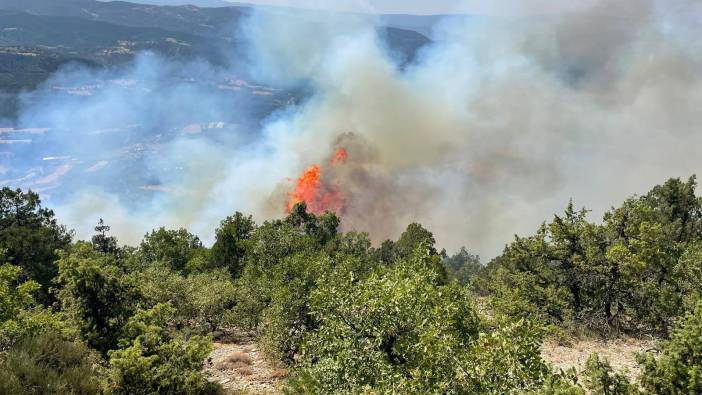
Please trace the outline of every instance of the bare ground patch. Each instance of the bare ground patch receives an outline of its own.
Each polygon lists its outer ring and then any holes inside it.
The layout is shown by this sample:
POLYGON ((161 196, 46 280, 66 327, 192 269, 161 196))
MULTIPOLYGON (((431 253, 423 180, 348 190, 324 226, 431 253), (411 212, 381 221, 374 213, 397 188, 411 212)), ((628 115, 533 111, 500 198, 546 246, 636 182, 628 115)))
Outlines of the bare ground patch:
POLYGON ((266 361, 252 334, 237 334, 226 340, 216 341, 214 345, 214 349, 210 355, 206 364, 205 371, 210 375, 210 380, 221 384, 227 394, 280 394, 280 387, 288 372, 276 367, 266 361))
POLYGON ((636 360, 636 354, 650 350, 655 348, 658 341, 654 339, 622 338, 607 340, 596 340, 590 339, 578 340, 567 346, 560 345, 554 341, 546 341, 542 347, 542 357, 557 368, 565 370, 575 367, 579 373, 584 369, 587 360, 591 354, 595 352, 607 358, 614 369, 619 372, 625 373, 631 379, 637 378, 641 372, 636 360))

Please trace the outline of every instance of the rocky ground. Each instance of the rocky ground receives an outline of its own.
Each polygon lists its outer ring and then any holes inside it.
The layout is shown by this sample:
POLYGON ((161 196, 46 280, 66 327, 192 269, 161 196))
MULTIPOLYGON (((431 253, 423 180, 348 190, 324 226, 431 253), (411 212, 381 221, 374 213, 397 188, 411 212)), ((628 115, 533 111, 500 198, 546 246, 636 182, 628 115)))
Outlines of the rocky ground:
POLYGON ((277 368, 265 360, 253 336, 249 334, 236 334, 238 335, 227 336, 226 340, 222 340, 214 342, 214 350, 210 355, 206 364, 206 370, 212 381, 220 383, 227 394, 280 394, 279 387, 288 373, 285 369, 277 368))

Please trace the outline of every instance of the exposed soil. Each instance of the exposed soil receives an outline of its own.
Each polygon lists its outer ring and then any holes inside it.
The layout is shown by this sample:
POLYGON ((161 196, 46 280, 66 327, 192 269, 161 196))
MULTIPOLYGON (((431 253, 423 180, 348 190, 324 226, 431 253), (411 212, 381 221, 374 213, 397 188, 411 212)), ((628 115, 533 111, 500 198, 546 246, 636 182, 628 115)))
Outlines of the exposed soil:
POLYGON ((287 373, 285 369, 276 368, 265 359, 257 344, 253 335, 249 334, 237 334, 214 343, 214 349, 210 355, 206 364, 205 371, 210 375, 210 380, 221 384, 227 394, 280 394, 280 387, 287 373))
POLYGON ((631 379, 637 378, 641 372, 636 360, 636 354, 656 348, 657 340, 653 339, 620 338, 609 340, 577 340, 572 345, 564 346, 551 341, 545 342, 542 348, 542 355, 545 360, 553 364, 556 369, 560 368, 565 370, 575 367, 580 373, 584 368, 587 360, 591 354, 595 352, 608 359, 611 365, 616 371, 624 373, 631 379))
MULTIPOLYGON (((227 394, 281 394, 280 388, 288 372, 284 369, 275 367, 265 359, 252 334, 246 333, 237 333, 214 343, 214 348, 207 361, 205 370, 210 375, 210 380, 221 384, 227 394)), ((642 352, 656 349, 658 341, 654 339, 620 338, 611 340, 577 340, 570 345, 561 345, 554 341, 546 341, 542 347, 542 357, 556 368, 566 370, 574 367, 580 372, 584 369, 586 361, 592 353, 596 352, 602 357, 606 357, 616 371, 624 373, 631 379, 637 378, 641 371, 636 361, 636 354, 642 352)))

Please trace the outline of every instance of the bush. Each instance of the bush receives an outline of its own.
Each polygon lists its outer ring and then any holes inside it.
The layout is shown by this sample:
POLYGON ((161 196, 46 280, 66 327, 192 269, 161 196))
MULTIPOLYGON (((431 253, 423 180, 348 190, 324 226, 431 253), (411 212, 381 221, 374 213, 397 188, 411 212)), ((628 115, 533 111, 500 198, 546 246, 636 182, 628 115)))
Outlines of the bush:
POLYGON ((563 215, 557 215, 549 224, 544 224, 534 236, 516 239, 501 255, 488 265, 475 285, 477 290, 492 295, 494 313, 518 317, 531 316, 571 330, 580 329, 594 330, 602 334, 613 332, 651 333, 666 336, 678 316, 700 297, 702 225, 702 199, 695 196, 696 180, 693 176, 686 182, 672 178, 643 196, 629 198, 619 207, 605 214, 603 225, 586 222, 587 211, 575 209, 571 201, 563 215))
POLYGON ((39 301, 45 304, 51 301, 48 291, 58 271, 55 262, 57 258, 56 250, 67 248, 71 242, 72 234, 63 226, 58 224, 54 216, 54 212, 42 206, 38 195, 32 191, 24 192, 5 187, 0 190, 0 250, 5 250, 5 256, 10 264, 18 266, 22 269, 20 281, 33 280, 41 285, 37 295, 39 301))
POLYGON ((643 368, 641 379, 642 386, 647 393, 658 394, 697 394, 702 393, 702 303, 698 303, 694 310, 685 315, 673 333, 671 340, 664 344, 661 356, 657 358, 650 354, 642 355, 639 361, 643 368))
POLYGON ((19 267, 11 265, 0 266, 0 352, 10 349, 19 339, 44 330, 59 333, 69 333, 69 328, 61 319, 61 315, 39 305, 34 298, 34 294, 39 290, 40 285, 32 280, 17 284, 22 271, 19 267))
POLYGON ((358 279, 353 273, 333 272, 323 275, 318 288, 311 293, 311 314, 319 323, 319 328, 308 334, 303 347, 304 361, 301 368, 290 381, 288 391, 296 393, 356 393, 363 392, 386 393, 502 393, 530 389, 540 384, 548 374, 548 368, 540 358, 539 347, 540 332, 530 325, 521 322, 491 333, 485 333, 478 317, 471 307, 471 301, 466 290, 456 284, 444 285, 441 271, 436 269, 436 262, 426 249, 418 249, 410 262, 399 262, 393 267, 376 268, 366 279, 358 279))
POLYGON ((146 234, 139 248, 139 254, 144 261, 143 264, 147 266, 156 262, 162 262, 168 264, 173 270, 180 271, 184 271, 187 267, 190 260, 197 257, 198 251, 202 250, 203 246, 198 237, 181 228, 177 230, 167 230, 163 227, 146 234))
POLYGON ((168 304, 160 304, 149 310, 140 310, 131 318, 125 328, 124 335, 120 340, 120 349, 109 352, 109 375, 107 381, 107 392, 115 394, 213 394, 218 392, 218 386, 207 381, 202 372, 204 361, 212 350, 212 344, 208 338, 196 336, 187 339, 170 328, 169 324, 176 311, 168 304))
POLYGON ((231 310, 236 304, 236 291, 233 281, 225 268, 206 272, 192 274, 185 276, 172 270, 165 264, 158 263, 140 272, 134 273, 132 276, 142 298, 142 304, 149 307, 162 303, 170 302, 176 311, 174 319, 178 325, 200 333, 210 333, 222 327, 235 324, 235 317, 231 310))
POLYGON ((585 386, 591 393, 596 394, 624 395, 635 394, 638 392, 635 386, 631 384, 627 378, 620 373, 614 372, 611 366, 606 358, 602 359, 594 352, 589 358, 583 373, 585 386))
POLYGON ((119 267, 115 257, 94 251, 89 243, 78 243, 71 252, 60 253, 58 282, 62 287, 58 293, 62 308, 72 323, 79 329, 82 336, 89 346, 103 353, 115 348, 122 329, 139 299, 135 287, 126 280, 125 274, 119 267))
POLYGON ((44 332, 20 341, 15 347, 4 355, 0 355, 0 393, 17 395, 32 394, 53 394, 57 395, 70 394, 81 394, 92 395, 100 392, 100 388, 98 376, 98 357, 82 343, 64 340, 60 335, 44 332))
POLYGON ((318 279, 325 274, 336 273, 346 273, 353 276, 357 279, 364 278, 371 268, 371 263, 362 260, 357 257, 339 254, 332 258, 323 254, 312 255, 298 254, 283 260, 273 271, 271 279, 272 294, 270 302, 262 314, 261 333, 261 339, 264 350, 276 359, 292 364, 299 352, 304 336, 310 331, 316 328, 317 324, 309 310, 311 294, 318 284, 318 279))
POLYGON ((255 223, 251 216, 246 217, 242 213, 238 212, 231 216, 221 222, 220 226, 215 233, 215 242, 212 248, 211 263, 211 267, 222 267, 228 269, 231 275, 236 278, 240 276, 243 266, 246 249, 246 245, 256 227, 255 223))

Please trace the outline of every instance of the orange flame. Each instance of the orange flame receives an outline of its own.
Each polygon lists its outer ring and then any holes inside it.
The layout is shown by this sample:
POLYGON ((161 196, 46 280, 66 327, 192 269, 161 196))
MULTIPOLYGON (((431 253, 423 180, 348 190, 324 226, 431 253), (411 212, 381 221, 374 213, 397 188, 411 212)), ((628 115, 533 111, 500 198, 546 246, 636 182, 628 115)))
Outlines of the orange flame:
MULTIPOLYGON (((286 209, 288 213, 292 211, 293 207, 298 203, 305 202, 309 213, 320 214, 328 210, 338 213, 342 211, 345 205, 345 199, 337 185, 326 183, 322 181, 322 169, 319 165, 315 164, 304 171, 302 176, 297 179, 295 187, 292 192, 288 194, 288 199, 286 203, 286 209)), ((334 154, 328 162, 332 165, 336 165, 345 162, 348 156, 347 151, 343 148, 339 148, 334 154)))
POLYGON ((343 163, 347 160, 348 156, 348 152, 343 148, 338 148, 330 160, 330 164, 333 165, 341 163, 343 163))

